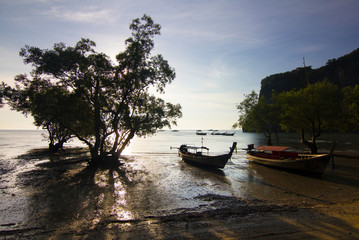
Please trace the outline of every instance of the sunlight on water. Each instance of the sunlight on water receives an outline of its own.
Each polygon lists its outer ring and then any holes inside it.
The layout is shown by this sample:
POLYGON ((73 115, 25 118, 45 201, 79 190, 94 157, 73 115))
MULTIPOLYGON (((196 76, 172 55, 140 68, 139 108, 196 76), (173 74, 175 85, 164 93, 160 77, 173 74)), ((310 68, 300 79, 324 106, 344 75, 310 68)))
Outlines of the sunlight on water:
MULTIPOLYGON (((123 184, 118 177, 115 178, 114 189, 115 199, 116 203, 116 207, 120 207, 126 206, 126 191, 123 185, 123 184)), ((119 175, 116 173, 114 173, 114 175, 119 175)))
POLYGON ((127 204, 126 198, 127 196, 127 192, 125 187, 121 181, 119 174, 115 171, 113 174, 114 181, 115 179, 114 186, 114 198, 115 202, 113 207, 112 212, 117 218, 117 219, 126 220, 133 219, 133 215, 130 211, 126 210, 127 204))
POLYGON ((106 194, 102 193, 98 195, 97 200, 97 204, 99 205, 103 203, 104 201, 105 195, 106 194))
POLYGON ((94 178, 94 182, 98 187, 102 188, 105 193, 100 193, 96 198, 96 205, 100 208, 105 208, 106 211, 99 210, 97 216, 93 221, 98 223, 103 215, 107 212, 119 220, 129 220, 134 218, 133 214, 129 211, 128 207, 127 198, 127 192, 126 187, 122 181, 120 175, 115 171, 97 171, 94 178))

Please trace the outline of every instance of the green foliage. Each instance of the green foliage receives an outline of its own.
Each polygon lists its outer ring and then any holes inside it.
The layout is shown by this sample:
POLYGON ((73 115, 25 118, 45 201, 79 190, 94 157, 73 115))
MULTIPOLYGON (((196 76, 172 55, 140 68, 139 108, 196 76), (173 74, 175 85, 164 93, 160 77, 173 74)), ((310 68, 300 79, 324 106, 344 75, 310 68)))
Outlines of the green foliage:
POLYGON ((359 85, 354 86, 356 87, 347 87, 342 90, 343 94, 343 109, 344 117, 341 126, 344 130, 358 131, 359 129, 359 85))
POLYGON ((271 144, 271 135, 273 131, 276 133, 277 128, 280 124, 281 129, 288 131, 296 131, 301 132, 302 142, 308 146, 314 154, 317 150, 316 140, 320 135, 323 130, 343 128, 343 106, 349 114, 346 115, 347 123, 355 124, 359 128, 359 85, 354 88, 350 87, 344 89, 344 100, 342 105, 342 94, 338 87, 325 79, 324 81, 309 85, 305 88, 298 90, 285 91, 279 94, 273 93, 270 102, 266 100, 263 96, 258 100, 257 95, 253 92, 245 97, 245 99, 236 107, 240 112, 239 124, 244 130, 249 131, 263 132, 267 138, 268 144, 271 144), (310 130, 311 134, 311 141, 306 140, 304 134, 305 130, 310 130))
POLYGON ((245 97, 243 101, 240 103, 236 105, 236 107, 239 113, 239 118, 238 122, 233 125, 232 128, 242 127, 242 129, 244 129, 251 128, 250 123, 251 125, 250 113, 255 105, 258 103, 258 94, 254 91, 253 91, 249 94, 245 94, 244 97, 245 97))
POLYGON ((318 129, 328 129, 334 126, 334 122, 340 112, 340 92, 337 86, 327 81, 323 81, 315 84, 310 84, 306 88, 296 91, 294 90, 278 94, 275 98, 275 100, 279 105, 281 109, 281 125, 284 130, 295 130, 300 131, 302 128, 307 129, 313 128, 313 124, 318 129))
POLYGON ((287 131, 294 130, 302 133, 302 142, 310 147, 314 154, 317 150, 316 140, 321 134, 322 130, 336 127, 338 123, 338 119, 341 115, 341 108, 340 104, 341 94, 337 86, 325 80, 324 81, 309 85, 305 88, 297 91, 294 90, 280 93, 273 98, 280 108, 281 116, 281 127, 287 131), (304 137, 304 130, 307 129, 311 131, 311 142, 308 142, 304 137))
POLYGON ((175 72, 161 55, 152 56, 151 52, 154 46, 153 37, 160 34, 160 25, 154 23, 149 16, 145 15, 140 19, 135 19, 130 26, 133 35, 126 40, 126 50, 117 55, 117 64, 112 63, 108 56, 102 53, 97 53, 94 49, 95 43, 88 39, 82 39, 73 47, 68 47, 63 43, 55 44, 51 50, 25 46, 19 54, 24 58, 24 63, 33 65, 32 79, 28 79, 26 75, 19 75, 17 81, 21 83, 9 98, 9 102, 15 110, 34 116, 36 125, 44 126, 50 123, 51 129, 60 128, 67 131, 88 145, 92 155, 93 163, 101 160, 110 152, 121 153, 135 135, 144 136, 155 133, 156 129, 176 124, 176 119, 182 116, 181 106, 168 103, 149 93, 150 88, 155 88, 159 93, 163 93, 166 85, 172 82, 175 77, 175 72))
POLYGON ((68 111, 62 112, 60 109, 69 104, 75 105, 77 102, 75 104, 65 101, 68 94, 64 88, 54 85, 49 81, 40 79, 35 77, 31 80, 28 79, 26 75, 19 75, 15 77, 16 87, 12 88, 3 84, 6 90, 4 94, 9 106, 14 110, 21 112, 26 115, 32 115, 34 119, 34 124, 37 126, 47 130, 49 135, 49 146, 50 150, 55 151, 62 147, 64 143, 73 137, 70 131, 64 128, 60 123, 60 118, 64 118, 66 115, 69 116, 68 111))
POLYGON ((240 114, 239 121, 233 127, 241 126, 244 130, 268 133, 265 135, 269 137, 272 130, 276 131, 276 127, 280 124, 281 129, 288 131, 296 131, 301 132, 302 142, 310 147, 313 153, 317 151, 316 139, 320 136, 322 130, 348 130, 355 131, 359 130, 359 48, 351 53, 337 59, 330 59, 325 66, 314 70, 310 67, 298 68, 292 71, 277 74, 269 76, 262 80, 260 94, 260 99, 256 98, 257 102, 251 100, 249 96, 242 103, 237 106, 240 114), (304 134, 306 130, 311 132, 311 141, 306 140, 304 134))
POLYGON ((258 99, 258 96, 253 90, 251 94, 245 95, 245 99, 241 103, 237 105, 237 110, 238 108, 240 114, 238 123, 234 124, 233 127, 241 126, 244 131, 257 132, 263 132, 267 139, 268 146, 272 144, 271 137, 272 132, 275 131, 276 133, 276 128, 279 122, 279 111, 278 107, 274 104, 269 102, 263 97, 258 99))

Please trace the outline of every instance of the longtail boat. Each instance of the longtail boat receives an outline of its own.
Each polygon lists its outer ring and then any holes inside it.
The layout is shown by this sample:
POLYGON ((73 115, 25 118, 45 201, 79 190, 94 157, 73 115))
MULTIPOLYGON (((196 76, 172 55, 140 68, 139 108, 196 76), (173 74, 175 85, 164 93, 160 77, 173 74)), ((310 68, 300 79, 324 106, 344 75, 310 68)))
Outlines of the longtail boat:
POLYGON ((267 166, 288 170, 302 172, 318 174, 322 174, 326 168, 330 159, 331 159, 333 150, 328 154, 311 154, 299 153, 292 148, 287 146, 261 146, 253 149, 253 145, 248 145, 247 154, 250 161, 267 166))
POLYGON ((189 145, 184 144, 179 147, 178 152, 182 159, 183 160, 190 163, 197 164, 209 167, 220 168, 224 168, 228 161, 232 156, 234 150, 235 150, 237 143, 233 141, 233 145, 230 149, 229 153, 221 155, 210 155, 208 154, 209 150, 208 148, 203 146, 201 147, 187 146, 189 145), (207 153, 204 153, 203 150, 207 150, 207 153))
POLYGON ((196 135, 207 135, 207 133, 205 132, 200 131, 202 130, 197 130, 196 133, 196 135))

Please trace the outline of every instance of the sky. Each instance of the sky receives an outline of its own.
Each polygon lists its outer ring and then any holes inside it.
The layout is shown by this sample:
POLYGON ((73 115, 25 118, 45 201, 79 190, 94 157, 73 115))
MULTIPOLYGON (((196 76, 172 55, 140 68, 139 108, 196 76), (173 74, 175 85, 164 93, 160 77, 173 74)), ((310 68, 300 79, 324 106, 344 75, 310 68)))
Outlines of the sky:
MULTIPOLYGON (((130 35, 129 25, 133 19, 142 17, 145 13, 162 26, 161 35, 156 36, 154 54, 162 54, 176 72, 176 79, 166 87, 166 94, 160 96, 168 102, 181 104, 183 116, 172 129, 230 129, 238 118, 236 105, 244 99, 244 94, 248 94, 253 90, 259 93, 262 79, 273 74, 289 71, 303 66, 303 56, 307 66, 318 68, 326 64, 329 59, 338 58, 359 48, 359 0, 188 0, 54 0, 0 0, 0 80, 12 85, 14 77, 18 74, 31 72, 31 66, 24 65, 23 61, 19 54, 20 49, 26 45, 49 49, 56 43, 62 42, 69 46, 73 46, 82 38, 89 38, 97 43, 96 50, 110 56, 115 62, 115 56, 124 50, 124 42, 130 35)), ((26 117, 5 107, 0 109, 0 129, 36 129, 31 116, 26 117)))

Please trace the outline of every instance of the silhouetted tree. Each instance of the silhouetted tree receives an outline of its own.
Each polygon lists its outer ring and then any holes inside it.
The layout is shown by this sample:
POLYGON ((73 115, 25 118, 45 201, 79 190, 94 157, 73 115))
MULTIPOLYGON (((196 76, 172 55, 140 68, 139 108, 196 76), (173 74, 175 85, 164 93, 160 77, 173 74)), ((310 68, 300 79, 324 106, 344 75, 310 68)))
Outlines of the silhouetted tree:
MULTIPOLYGON (((116 56, 117 64, 112 63, 108 56, 102 53, 97 53, 94 49, 95 43, 88 39, 82 39, 73 47, 68 47, 63 43, 54 44, 53 49, 40 49, 36 47, 25 46, 20 53, 25 63, 33 65, 32 79, 28 79, 26 75, 20 75, 24 83, 22 90, 28 90, 34 80, 40 84, 48 84, 48 88, 42 88, 40 96, 45 99, 50 98, 49 102, 53 104, 56 110, 50 111, 48 118, 41 114, 37 122, 43 126, 48 122, 54 127, 59 126, 74 135, 89 147, 91 154, 91 164, 98 165, 109 153, 119 155, 135 135, 143 136, 155 133, 157 129, 176 124, 176 119, 182 115, 180 105, 173 105, 149 93, 149 89, 156 89, 158 93, 163 93, 165 86, 175 78, 175 72, 161 55, 152 56, 151 52, 154 46, 153 37, 160 34, 160 25, 155 23, 149 16, 145 15, 140 19, 134 19, 130 25, 132 36, 126 40, 126 50, 116 56)), ((37 100, 36 104, 42 105, 37 100)))
POLYGON ((241 127, 244 131, 251 129, 251 122, 252 124, 250 113, 254 107, 258 102, 258 95, 254 90, 249 94, 245 94, 244 96, 244 100, 240 103, 236 105, 237 111, 238 109, 239 117, 238 122, 234 123, 232 127, 233 128, 237 128, 241 127))
POLYGON ((30 81, 26 75, 18 75, 15 79, 16 87, 14 88, 4 85, 4 97, 11 108, 12 109, 20 112, 27 116, 29 115, 33 116, 35 125, 48 131, 49 151, 56 152, 63 147, 63 144, 73 137, 70 131, 61 126, 60 118, 73 117, 73 114, 70 114, 68 110, 64 111, 64 106, 73 105, 78 102, 72 103, 66 102, 66 97, 69 93, 64 88, 51 84, 50 81, 34 78, 30 81))
POLYGON ((3 101, 4 97, 5 91, 6 86, 5 83, 2 83, 0 86, 0 108, 2 108, 4 103, 4 99, 3 101))
POLYGON ((275 132, 277 144, 279 144, 278 136, 277 131, 277 127, 279 123, 279 109, 275 104, 269 103, 263 96, 258 99, 258 95, 253 90, 251 94, 245 95, 245 99, 241 103, 237 105, 237 110, 238 108, 240 114, 238 122, 233 125, 233 128, 237 128, 239 126, 246 131, 254 132, 259 132, 263 133, 267 140, 267 145, 272 145, 272 133, 275 132))

